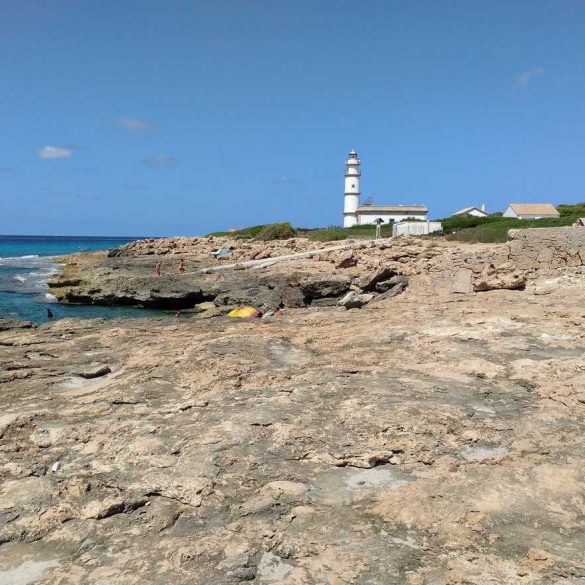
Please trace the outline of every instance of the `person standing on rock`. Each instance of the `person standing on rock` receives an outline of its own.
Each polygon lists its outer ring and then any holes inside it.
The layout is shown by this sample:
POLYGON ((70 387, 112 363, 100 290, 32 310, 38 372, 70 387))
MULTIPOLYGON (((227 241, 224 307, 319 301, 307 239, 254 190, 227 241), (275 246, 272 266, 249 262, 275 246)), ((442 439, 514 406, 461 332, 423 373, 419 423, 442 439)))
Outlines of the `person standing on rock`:
POLYGON ((384 221, 382 218, 378 218, 373 222, 376 226, 375 231, 375 240, 380 239, 381 235, 381 228, 384 221))
POLYGON ((179 263, 179 273, 183 274, 184 272, 185 274, 185 264, 184 259, 181 259, 179 263))
POLYGON ((158 277, 159 276, 161 275, 162 261, 157 261, 155 265, 155 271, 158 277))

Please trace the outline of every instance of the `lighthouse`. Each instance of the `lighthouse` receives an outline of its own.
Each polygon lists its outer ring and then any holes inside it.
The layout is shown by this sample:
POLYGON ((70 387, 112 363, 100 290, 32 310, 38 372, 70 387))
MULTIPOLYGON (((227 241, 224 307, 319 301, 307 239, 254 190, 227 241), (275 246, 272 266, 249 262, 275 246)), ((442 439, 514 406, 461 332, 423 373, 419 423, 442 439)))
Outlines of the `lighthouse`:
POLYGON ((344 227, 351 227, 358 224, 358 216, 357 212, 359 204, 360 194, 360 179, 361 175, 360 168, 361 163, 358 157, 358 153, 353 148, 349 153, 348 158, 345 162, 345 180, 344 203, 344 227))

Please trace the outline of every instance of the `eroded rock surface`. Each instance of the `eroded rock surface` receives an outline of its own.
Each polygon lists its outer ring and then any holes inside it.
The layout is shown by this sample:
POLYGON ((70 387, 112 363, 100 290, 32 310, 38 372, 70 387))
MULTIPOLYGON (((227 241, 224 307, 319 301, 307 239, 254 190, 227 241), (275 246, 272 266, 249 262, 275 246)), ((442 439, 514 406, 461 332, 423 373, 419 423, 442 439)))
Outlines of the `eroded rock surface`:
MULTIPOLYGON (((411 285, 402 295, 370 302, 358 311, 334 307, 291 309, 271 320, 185 319, 172 324, 150 319, 106 321, 59 321, 33 329, 10 329, 0 332, 1 371, 0 386, 0 583, 19 578, 43 585, 181 583, 228 585, 232 583, 430 585, 581 583, 585 574, 584 410, 585 398, 585 273, 574 269, 529 283, 524 290, 495 290, 465 296, 411 285), (105 363, 110 371, 90 380, 78 375, 95 369, 105 363)), ((387 251, 401 258, 382 258, 402 275, 413 269, 401 248, 387 251)), ((435 262, 437 257, 423 246, 412 245, 413 262, 435 262)))

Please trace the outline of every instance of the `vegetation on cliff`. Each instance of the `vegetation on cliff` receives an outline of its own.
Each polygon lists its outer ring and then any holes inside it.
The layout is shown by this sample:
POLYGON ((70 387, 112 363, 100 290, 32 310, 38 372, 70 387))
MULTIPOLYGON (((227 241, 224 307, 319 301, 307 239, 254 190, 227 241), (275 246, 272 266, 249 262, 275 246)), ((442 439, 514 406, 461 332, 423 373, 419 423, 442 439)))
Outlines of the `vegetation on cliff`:
MULTIPOLYGON (((546 218, 535 220, 520 220, 512 218, 504 218, 500 212, 494 213, 484 218, 471 216, 450 216, 439 220, 448 239, 469 242, 506 242, 508 229, 521 229, 539 227, 557 227, 573 225, 578 218, 585 217, 585 202, 573 204, 558 204, 557 208, 560 214, 560 218, 546 218)), ((236 230, 214 232, 208 235, 217 236, 230 236, 262 240, 266 241, 284 239, 297 236, 306 237, 315 241, 335 241, 349 239, 373 238, 375 234, 375 225, 359 225, 348 228, 337 226, 329 226, 321 228, 295 228, 288 222, 247 227, 236 230)), ((383 237, 390 237, 392 233, 392 224, 384 224, 381 228, 383 237)))
MULTIPOLYGON (((225 236, 238 237, 248 239, 256 239, 266 241, 285 239, 296 236, 301 237, 306 237, 315 241, 334 241, 348 239, 372 238, 375 234, 375 225, 360 225, 347 228, 336 226, 330 226, 322 228, 294 228, 289 222, 279 223, 258 225, 234 230, 213 232, 207 235, 216 237, 225 236)), ((382 225, 382 235, 389 238, 392 234, 392 224, 382 225)))

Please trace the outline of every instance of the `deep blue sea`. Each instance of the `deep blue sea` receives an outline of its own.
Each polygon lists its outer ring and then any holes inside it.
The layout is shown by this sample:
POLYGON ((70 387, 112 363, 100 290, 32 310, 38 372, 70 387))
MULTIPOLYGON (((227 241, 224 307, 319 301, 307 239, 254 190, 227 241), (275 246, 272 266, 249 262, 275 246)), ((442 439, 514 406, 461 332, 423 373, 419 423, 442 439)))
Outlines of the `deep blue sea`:
POLYGON ((29 320, 39 324, 48 320, 46 308, 50 307, 56 319, 67 317, 90 318, 108 318, 132 316, 164 315, 164 312, 121 307, 105 307, 58 304, 48 291, 47 280, 60 269, 54 261, 55 256, 84 251, 107 249, 115 247, 137 238, 72 237, 52 236, 0 236, 0 316, 15 319, 29 320))

